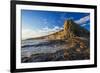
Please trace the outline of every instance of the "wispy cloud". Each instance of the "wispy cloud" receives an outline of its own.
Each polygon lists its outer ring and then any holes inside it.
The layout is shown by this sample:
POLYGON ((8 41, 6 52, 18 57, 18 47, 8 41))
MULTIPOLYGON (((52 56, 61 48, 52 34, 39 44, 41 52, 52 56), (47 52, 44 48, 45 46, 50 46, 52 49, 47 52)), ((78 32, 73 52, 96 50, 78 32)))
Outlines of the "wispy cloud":
POLYGON ((46 27, 43 28, 38 30, 35 30, 27 28, 22 28, 22 39, 32 38, 37 37, 43 36, 46 35, 51 34, 58 31, 59 30, 64 29, 58 26, 54 26, 54 28, 50 28, 46 26, 46 27))
POLYGON ((83 24, 80 26, 84 26, 83 27, 87 25, 88 24, 83 24))
POLYGON ((37 37, 42 34, 38 31, 27 28, 22 28, 22 39, 25 39, 35 37, 37 37))
POLYGON ((86 16, 80 19, 75 21, 77 24, 84 24, 88 21, 90 20, 90 16, 88 16, 90 15, 86 16))

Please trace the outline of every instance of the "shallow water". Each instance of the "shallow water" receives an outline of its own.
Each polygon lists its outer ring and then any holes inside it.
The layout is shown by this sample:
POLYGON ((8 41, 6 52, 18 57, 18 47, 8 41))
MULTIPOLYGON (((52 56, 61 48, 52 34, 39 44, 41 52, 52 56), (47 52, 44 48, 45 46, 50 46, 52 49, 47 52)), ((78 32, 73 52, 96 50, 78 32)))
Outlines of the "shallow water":
POLYGON ((58 50, 63 49, 64 45, 63 43, 65 42, 56 42, 54 41, 52 42, 44 40, 25 40, 23 41, 22 42, 21 55, 23 57, 28 57, 32 55, 32 54, 43 53, 53 53, 57 51, 58 50))

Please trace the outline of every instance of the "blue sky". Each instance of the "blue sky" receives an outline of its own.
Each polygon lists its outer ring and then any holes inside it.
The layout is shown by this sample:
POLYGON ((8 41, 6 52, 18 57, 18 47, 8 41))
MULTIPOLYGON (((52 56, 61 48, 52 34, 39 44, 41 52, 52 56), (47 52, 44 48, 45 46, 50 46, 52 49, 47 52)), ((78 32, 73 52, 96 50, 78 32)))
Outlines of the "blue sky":
POLYGON ((87 28, 85 29, 90 30, 90 17, 89 15, 91 14, 87 13, 81 13, 77 12, 79 13, 73 12, 62 12, 48 11, 44 11, 28 10, 21 10, 21 16, 22 32, 22 39, 28 38, 37 37, 49 34, 57 31, 58 30, 63 29, 64 21, 70 18, 71 18, 77 23, 81 26, 87 28))

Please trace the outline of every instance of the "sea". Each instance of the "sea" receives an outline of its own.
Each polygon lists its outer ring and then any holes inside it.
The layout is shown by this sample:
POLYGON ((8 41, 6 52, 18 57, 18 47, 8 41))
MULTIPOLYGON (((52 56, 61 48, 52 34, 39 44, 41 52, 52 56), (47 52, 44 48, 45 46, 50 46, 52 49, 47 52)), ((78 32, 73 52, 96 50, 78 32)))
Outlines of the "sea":
POLYGON ((53 53, 61 49, 64 49, 62 47, 64 46, 60 44, 62 43, 49 42, 51 41, 43 40, 22 40, 21 45, 21 57, 29 57, 33 54, 46 53, 53 53))

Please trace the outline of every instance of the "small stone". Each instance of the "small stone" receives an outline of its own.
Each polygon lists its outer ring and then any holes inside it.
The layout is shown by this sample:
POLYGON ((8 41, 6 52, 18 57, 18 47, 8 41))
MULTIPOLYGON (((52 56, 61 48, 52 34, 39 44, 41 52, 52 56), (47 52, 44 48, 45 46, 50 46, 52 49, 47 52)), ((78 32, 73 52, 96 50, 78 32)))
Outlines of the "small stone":
POLYGON ((79 48, 75 50, 78 52, 80 52, 80 48, 79 48))

